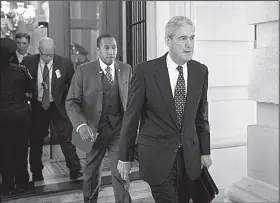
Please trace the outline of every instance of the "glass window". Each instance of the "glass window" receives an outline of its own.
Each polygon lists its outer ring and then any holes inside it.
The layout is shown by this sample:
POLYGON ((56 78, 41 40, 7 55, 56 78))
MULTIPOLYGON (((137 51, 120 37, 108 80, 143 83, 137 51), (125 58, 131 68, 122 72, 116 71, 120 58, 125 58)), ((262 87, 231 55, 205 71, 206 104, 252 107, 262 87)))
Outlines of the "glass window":
POLYGON ((86 62, 96 60, 98 56, 97 55, 97 49, 96 40, 100 33, 100 19, 102 8, 102 1, 71 1, 70 4, 70 49, 71 59, 74 64, 75 69, 79 65, 86 62))

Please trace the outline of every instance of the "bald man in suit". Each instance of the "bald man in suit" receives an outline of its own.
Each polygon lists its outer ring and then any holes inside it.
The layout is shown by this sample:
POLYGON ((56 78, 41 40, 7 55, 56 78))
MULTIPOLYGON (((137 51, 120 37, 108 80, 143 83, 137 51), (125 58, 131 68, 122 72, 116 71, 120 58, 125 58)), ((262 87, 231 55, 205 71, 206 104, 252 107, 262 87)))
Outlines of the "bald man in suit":
POLYGON ((33 180, 34 181, 40 181, 44 179, 42 172, 44 166, 41 159, 42 157, 42 150, 44 142, 44 138, 48 135, 49 123, 52 122, 57 133, 61 148, 66 160, 66 164, 70 171, 70 179, 74 180, 82 176, 80 172, 81 166, 77 155, 75 146, 71 142, 71 138, 72 126, 66 113, 65 106, 65 100, 74 71, 72 63, 68 60, 53 53, 55 48, 53 39, 46 37, 39 40, 39 54, 36 54, 24 57, 22 64, 24 64, 30 71, 33 78, 32 101, 31 99, 33 124, 32 127, 32 132, 30 138, 30 164, 33 180))

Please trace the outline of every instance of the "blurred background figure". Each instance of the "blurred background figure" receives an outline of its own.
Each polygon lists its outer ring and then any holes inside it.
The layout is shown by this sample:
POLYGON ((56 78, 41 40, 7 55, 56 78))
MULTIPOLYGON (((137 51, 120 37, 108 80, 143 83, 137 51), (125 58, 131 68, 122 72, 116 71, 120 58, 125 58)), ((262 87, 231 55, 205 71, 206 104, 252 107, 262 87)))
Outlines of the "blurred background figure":
POLYGON ((74 46, 72 46, 76 56, 77 56, 76 59, 75 67, 79 67, 78 66, 87 62, 89 62, 88 56, 88 52, 84 47, 80 45, 75 43, 74 46))
POLYGON ((25 94, 31 92, 32 84, 32 77, 26 68, 20 65, 9 63, 15 54, 17 47, 16 43, 12 40, 8 38, 1 38, 0 51, 1 58, 0 75, 0 172, 2 175, 2 182, 0 192, 6 195, 10 195, 16 192, 23 192, 28 189, 29 175, 27 169, 28 141, 28 130, 31 123, 31 117, 28 105, 25 101, 25 94))

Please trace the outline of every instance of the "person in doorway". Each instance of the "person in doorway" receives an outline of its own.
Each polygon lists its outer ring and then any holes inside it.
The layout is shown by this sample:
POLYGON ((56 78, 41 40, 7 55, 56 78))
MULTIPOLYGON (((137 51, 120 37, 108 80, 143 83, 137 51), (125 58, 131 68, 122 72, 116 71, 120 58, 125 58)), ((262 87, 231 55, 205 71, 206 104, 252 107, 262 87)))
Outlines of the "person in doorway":
POLYGON ((30 167, 32 174, 33 181, 40 181, 45 180, 42 173, 43 167, 42 158, 44 139, 49 133, 49 128, 50 122, 52 122, 60 143, 61 148, 66 160, 66 164, 70 171, 70 179, 75 180, 83 175, 81 173, 81 164, 77 155, 75 146, 71 143, 71 138, 72 126, 65 109, 65 100, 74 71, 72 63, 68 60, 58 55, 54 54, 55 48, 53 39, 46 37, 42 37, 39 42, 39 54, 36 54, 24 57, 22 64, 28 68, 33 78, 32 99, 31 98, 32 112, 32 120, 33 120, 31 133, 29 141, 30 143, 30 167))
POLYGON ((131 75, 132 69, 130 65, 115 60, 117 53, 117 44, 114 36, 110 34, 102 34, 97 39, 97 50, 100 58, 95 61, 80 65, 76 70, 66 99, 66 110, 74 128, 73 136, 81 136, 81 138, 90 142, 94 142, 91 151, 86 154, 86 161, 84 171, 84 176, 83 191, 85 203, 96 203, 98 198, 99 189, 101 181, 101 173, 103 166, 103 160, 107 151, 111 163, 112 181, 116 203, 128 203, 132 201, 126 187, 127 185, 121 178, 117 170, 117 165, 119 150, 119 138, 122 119, 126 106, 128 91, 128 85, 131 75))
POLYGON ((10 63, 10 59, 14 56, 17 47, 15 42, 11 39, 7 38, 1 38, 0 45, 1 64, 0 67, 0 173, 2 176, 2 183, 0 188, 0 192, 6 195, 10 195, 16 192, 23 192, 29 188, 29 174, 27 169, 28 163, 27 159, 28 155, 28 130, 31 124, 31 114, 28 106, 24 98, 26 93, 30 93, 32 89, 32 78, 28 70, 24 66, 10 63))
POLYGON ((194 26, 190 19, 184 16, 174 16, 167 24, 165 28, 165 41, 169 51, 164 56, 136 65, 134 73, 131 80, 127 105, 127 109, 124 116, 120 136, 120 159, 118 163, 118 170, 124 180, 128 180, 129 175, 131 168, 131 159, 136 138, 139 120, 140 124, 138 138, 138 149, 140 177, 150 185, 151 191, 154 199, 156 203, 187 203, 191 199, 195 203, 199 195, 194 186, 194 180, 200 177, 202 164, 209 168, 211 164, 210 149, 210 138, 209 123, 207 117, 207 108, 208 68, 204 65, 192 59, 194 46, 195 30, 194 26))

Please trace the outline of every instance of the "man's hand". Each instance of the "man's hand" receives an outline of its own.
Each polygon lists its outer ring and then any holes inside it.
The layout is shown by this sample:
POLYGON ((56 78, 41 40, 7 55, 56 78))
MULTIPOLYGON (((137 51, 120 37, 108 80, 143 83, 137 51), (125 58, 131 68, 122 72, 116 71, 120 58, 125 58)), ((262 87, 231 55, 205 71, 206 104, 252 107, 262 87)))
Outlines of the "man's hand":
POLYGON ((96 138, 97 140, 98 133, 95 134, 95 136, 91 129, 88 125, 84 125, 80 127, 79 130, 79 134, 81 138, 81 139, 86 140, 90 142, 95 142, 96 138))
POLYGON ((207 168, 208 170, 211 165, 212 165, 212 161, 210 155, 202 155, 201 158, 201 168, 204 166, 208 167, 207 168))
POLYGON ((128 182, 129 180, 129 175, 131 171, 132 165, 132 163, 130 162, 123 162, 119 160, 118 162, 117 169, 118 170, 120 174, 122 179, 128 182))

